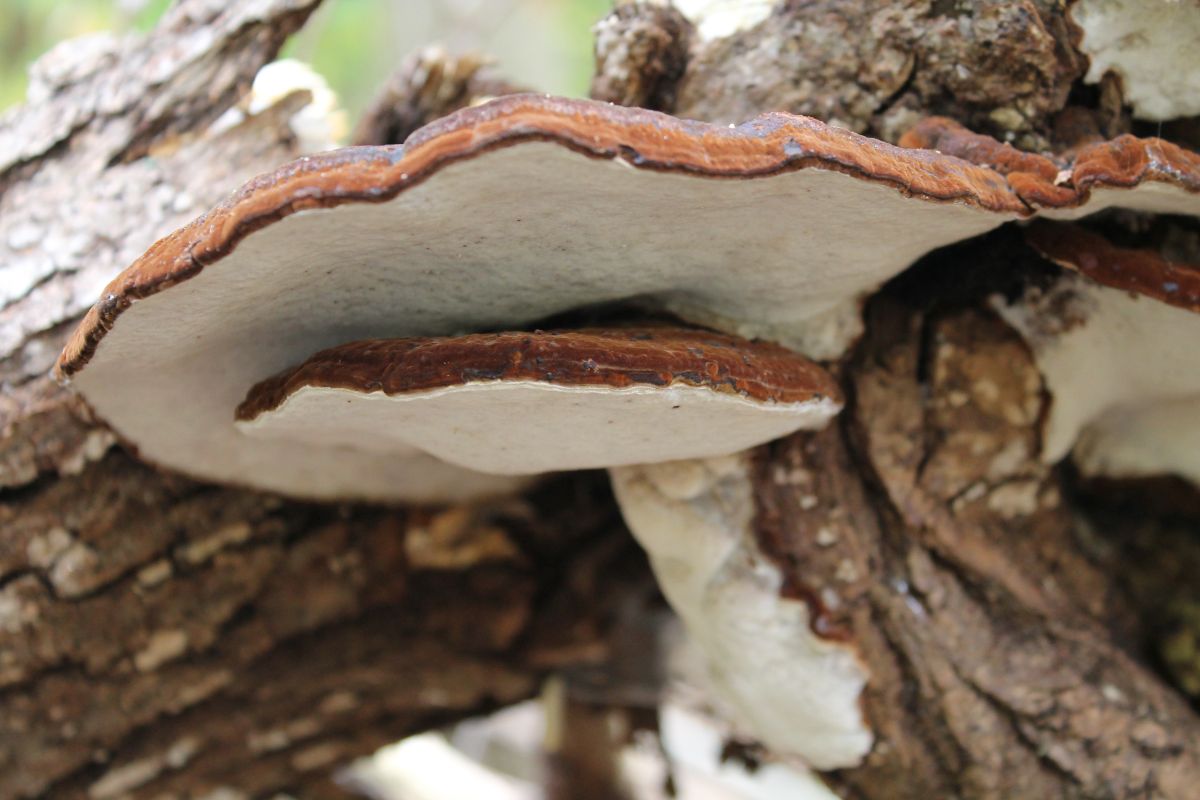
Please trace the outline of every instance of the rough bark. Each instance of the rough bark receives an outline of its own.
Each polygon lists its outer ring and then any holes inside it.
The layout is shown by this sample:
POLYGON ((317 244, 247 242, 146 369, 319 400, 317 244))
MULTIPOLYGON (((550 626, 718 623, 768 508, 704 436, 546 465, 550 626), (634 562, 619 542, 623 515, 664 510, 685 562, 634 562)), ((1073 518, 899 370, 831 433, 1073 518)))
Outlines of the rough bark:
MULTIPOLYGON (((1088 62, 1076 51, 1076 37, 1062 3, 1049 0, 942 2, 935 0, 796 0, 776 3, 760 21, 748 11, 766 4, 747 4, 742 14, 753 24, 728 32, 718 29, 684 38, 654 2, 623 3, 597 30, 597 77, 592 86, 596 98, 637 105, 652 96, 657 107, 680 116, 734 124, 771 109, 804 114, 892 141, 924 114, 948 115, 971 127, 1037 149, 1053 141, 1057 116, 1066 106, 1088 62), (629 92, 627 86, 651 85, 654 91, 629 92)), ((1129 120, 1120 116, 1119 87, 1114 83, 1101 91, 1085 90, 1089 107, 1107 110, 1097 116, 1110 137, 1129 120)))
POLYGON ((668 111, 676 105, 676 87, 683 76, 688 57, 689 44, 694 33, 688 20, 674 6, 628 3, 619 5, 595 26, 595 75, 591 88, 592 97, 623 105, 668 111))
POLYGON ((846 798, 1190 797, 1200 776, 1200 718, 1129 645, 1139 625, 1132 606, 1112 581, 1112 554, 1097 553, 1084 535, 1060 475, 1038 463, 1032 425, 1041 413, 1040 381, 1027 351, 1011 330, 990 314, 973 308, 929 317, 884 298, 872 310, 868 338, 849 375, 855 398, 839 429, 776 443, 762 458, 759 481, 760 530, 765 548, 787 565, 790 576, 834 606, 832 622, 851 633, 872 673, 863 709, 878 738, 864 765, 829 777, 846 798))
MULTIPOLYGON (((53 53, 36 68, 30 105, 4 117, 0 136, 0 797, 197 797, 222 787, 247 798, 285 789, 300 797, 336 797, 330 769, 399 735, 527 696, 548 669, 603 660, 613 611, 646 578, 598 475, 564 477, 523 498, 485 508, 429 510, 302 505, 259 493, 203 485, 142 466, 45 375, 67 332, 106 281, 159 236, 200 212, 247 177, 297 154, 287 118, 305 98, 297 95, 256 116, 214 126, 316 0, 268 0, 239 4, 184 0, 150 37, 75 43, 53 53)), ((949 297, 965 267, 1010 268, 990 239, 941 256, 943 272, 918 270, 871 305, 866 338, 852 361, 837 367, 852 403, 836 428, 766 446, 757 464, 760 542, 797 584, 815 592, 859 645, 874 675, 863 707, 879 741, 864 765, 829 777, 850 798, 1189 797, 1200 782, 1200 723, 1194 710, 1162 680, 1142 644, 1159 627, 1176 649, 1159 651, 1186 686, 1196 662, 1174 657, 1198 641, 1194 592, 1165 596, 1161 587, 1185 584, 1196 546, 1195 522, 1113 518, 1097 527, 1083 517, 1069 477, 1036 459, 1042 389, 1028 352, 973 294, 949 297), (954 301, 941 312, 913 299, 954 301), (1186 556, 1163 560, 1163 542, 1186 556)), ((728 39, 702 40, 676 14, 629 5, 601 38, 597 95, 734 122, 770 107, 812 113, 891 138, 916 114, 935 111, 1035 144, 1076 138, 1077 123, 1059 125, 1081 73, 1057 3, 906 3, 781 3, 767 20, 728 39)), ((361 136, 372 141, 401 139, 419 123, 484 94, 476 70, 416 61, 400 73, 361 136)), ((1084 124, 1110 132, 1124 124, 1117 97, 1093 91, 1083 104, 1084 124)))
POLYGON ((351 143, 358 145, 379 145, 401 143, 414 131, 426 124, 451 112, 497 96, 526 90, 491 73, 487 59, 479 54, 452 55, 437 47, 430 47, 409 56, 397 69, 375 98, 356 126, 351 143))
POLYGON ((124 797, 197 796, 226 785, 249 797, 289 787, 303 796, 342 763, 412 731, 529 696, 546 668, 595 659, 611 606, 588 591, 598 581, 610 587, 609 599, 620 597, 623 582, 644 574, 634 553, 605 546, 617 523, 598 475, 568 479, 500 507, 436 511, 304 506, 255 493, 219 489, 153 473, 118 452, 71 478, 36 483, 6 501, 5 548, 10 559, 28 553, 34 563, 7 568, 0 600, 0 651, 5 659, 0 697, 0 797, 124 797))

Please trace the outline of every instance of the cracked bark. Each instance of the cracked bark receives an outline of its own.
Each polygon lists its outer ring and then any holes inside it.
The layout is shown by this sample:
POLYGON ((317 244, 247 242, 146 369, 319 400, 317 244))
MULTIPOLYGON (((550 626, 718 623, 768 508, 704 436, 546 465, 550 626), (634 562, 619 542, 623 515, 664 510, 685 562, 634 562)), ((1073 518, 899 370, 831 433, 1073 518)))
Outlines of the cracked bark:
MULTIPOLYGON (((623 589, 645 576, 597 475, 567 476, 523 498, 485 508, 433 510, 303 505, 267 495, 202 485, 141 466, 45 375, 65 336, 104 282, 149 245, 254 174, 297 155, 287 121, 302 95, 233 125, 212 126, 316 4, 313 0, 260 0, 231 10, 212 0, 185 0, 150 37, 76 43, 54 52, 35 69, 34 104, 6 116, 0 130, 0 713, 0 797, 189 797, 227 786, 254 797, 285 789, 301 797, 337 797, 330 769, 401 735, 532 694, 545 670, 596 660, 623 589)), ((955 284, 921 273, 872 305, 866 340, 840 373, 853 401, 836 428, 763 447, 757 462, 760 540, 794 582, 836 600, 835 616, 860 645, 874 675, 863 706, 879 741, 863 766, 828 776, 846 798, 1187 797, 1200 780, 1200 729, 1194 709, 1165 684, 1146 657, 1147 615, 1169 607, 1162 588, 1186 581, 1195 548, 1195 524, 1146 520, 1087 525, 1067 476, 1036 461, 1041 382, 1021 343, 973 298, 938 313, 909 300, 955 284), (1157 541, 1187 555, 1165 563, 1157 541)), ((1051 4, 1021 3, 1014 23, 1000 4, 974 3, 961 39, 923 40, 931 21, 950 19, 946 4, 899 4, 899 17, 853 16, 871 4, 781 4, 771 19, 729 41, 698 45, 689 26, 661 10, 649 21, 628 10, 610 27, 596 92, 697 116, 740 119, 772 106, 848 119, 862 129, 888 136, 904 114, 937 111, 1004 132, 1006 107, 1021 110, 1020 135, 1044 142, 1080 68, 1063 49, 1051 4), (763 67, 754 54, 804 20, 804 31, 840 30, 853 58, 841 65, 783 59, 763 67), (924 61, 880 75, 851 69, 874 35, 900 52, 920 38, 924 61), (943 47, 990 77, 978 97, 929 64, 928 52, 943 47), (998 61, 977 54, 984 30, 993 32, 998 61), (802 73, 819 92, 788 95, 802 73), (1025 82, 992 64, 1037 71, 1025 82), (1027 35, 1036 22, 1051 38, 1027 35)), ((486 93, 474 71, 448 68, 436 85, 402 72, 370 135, 395 139, 427 117, 486 93)), ((955 267, 1010 264, 995 256, 995 239, 955 250, 955 267)))
POLYGON ((488 61, 484 56, 472 53, 453 55, 438 47, 429 47, 411 55, 400 65, 374 99, 357 124, 352 139, 354 145, 380 145, 401 143, 414 131, 426 124, 459 109, 502 95, 528 91, 493 74, 488 61))
MULTIPOLYGON (((597 28, 597 75, 592 96, 618 103, 645 104, 651 96, 656 107, 680 116, 736 124, 767 110, 783 110, 811 116, 893 142, 919 118, 932 114, 950 116, 977 131, 993 134, 1030 149, 1046 148, 1054 139, 1056 117, 1065 108, 1088 63, 1076 50, 1076 34, 1061 2, 1047 0, 944 2, 937 0, 796 0, 776 3, 760 18, 752 12, 769 4, 753 3, 727 17, 745 23, 708 26, 701 20, 698 35, 681 32, 676 18, 650 2, 625 2, 597 28), (646 84, 654 90, 631 93, 628 88, 646 84)), ((1129 119, 1120 115, 1119 87, 1106 86, 1117 111, 1096 114, 1108 137, 1120 132, 1129 119)), ((1083 91, 1099 107, 1095 89, 1083 91)))
POLYGON ((1113 582, 1117 555, 1088 546, 1061 475, 1036 461, 1034 427, 1042 402, 1037 372, 1018 337, 991 314, 972 308, 928 316, 883 297, 872 306, 868 338, 848 373, 854 399, 839 428, 774 444, 759 458, 759 530, 762 543, 802 585, 835 602, 834 622, 851 631, 873 673, 863 706, 878 741, 862 766, 829 777, 846 798, 1188 797, 1200 776, 1200 718, 1133 647, 1140 625, 1136 608, 1113 582))

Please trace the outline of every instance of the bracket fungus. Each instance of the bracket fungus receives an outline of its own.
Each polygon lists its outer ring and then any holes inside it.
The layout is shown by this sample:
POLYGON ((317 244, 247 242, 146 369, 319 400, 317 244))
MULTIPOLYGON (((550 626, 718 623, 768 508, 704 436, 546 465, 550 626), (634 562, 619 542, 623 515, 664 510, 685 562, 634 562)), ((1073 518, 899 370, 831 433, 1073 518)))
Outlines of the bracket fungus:
POLYGON ((1026 240, 1045 257, 1067 269, 1049 286, 1030 286, 1015 304, 996 299, 995 308, 1029 342, 1052 398, 1043 433, 1043 459, 1055 462, 1074 450, 1075 461, 1084 474, 1117 478, 1135 478, 1174 474, 1200 484, 1200 358, 1194 342, 1200 341, 1200 265, 1172 263, 1156 251, 1116 247, 1102 236, 1076 225, 1041 221, 1027 228, 1026 240))
POLYGON ((238 410, 239 428, 250 436, 404 454, 415 449, 469 469, 495 474, 524 474, 723 455, 751 447, 799 430, 823 427, 841 408, 839 387, 825 370, 783 347, 697 330, 666 328, 631 328, 524 332, 353 342, 318 353, 299 366, 253 387, 238 410))
MULTIPOLYGON (((831 360, 843 354, 861 330, 860 305, 869 293, 929 251, 1048 209, 1068 216, 1117 204, 1149 210, 1198 199, 1194 170, 1174 168, 1186 157, 1159 143, 1132 140, 1077 161, 1063 181, 1063 166, 987 145, 988 166, 932 150, 899 148, 805 118, 775 112, 731 128, 600 103, 517 94, 455 113, 416 132, 401 146, 347 148, 306 158, 252 181, 222 205, 159 242, 110 284, 63 351, 56 369, 142 458, 199 478, 258 487, 304 498, 391 501, 459 500, 513 489, 529 472, 608 466, 630 527, 649 552, 667 595, 688 623, 713 666, 718 686, 750 730, 772 747, 826 768, 856 765, 872 745, 858 702, 867 676, 850 643, 821 635, 805 602, 782 598, 779 574, 754 547, 743 449, 793 431, 824 426, 841 406, 836 381, 805 357, 831 360), (552 316, 614 302, 717 330, 655 327, 525 332, 552 316)), ((978 153, 980 141, 935 125, 911 141, 978 153)))
MULTIPOLYGON (((448 499, 424 467, 413 470, 371 451, 249 437, 236 430, 232 413, 250 386, 322 349, 364 338, 400 338, 522 328, 550 315, 590 304, 632 299, 738 335, 771 339, 815 357, 836 357, 860 329, 858 303, 865 294, 934 247, 977 234, 1020 215, 1026 208, 995 172, 932 153, 901 149, 803 118, 771 113, 734 129, 684 121, 661 114, 592 102, 514 95, 456 113, 417 132, 402 146, 348 148, 306 158, 256 179, 208 214, 162 240, 109 285, 58 361, 58 373, 71 379, 99 414, 151 461, 206 479, 253 485, 305 498, 448 499)), ((451 479, 451 499, 498 486, 496 479, 451 479)))
POLYGON ((1155 213, 1200 215, 1200 155, 1160 138, 1140 138, 1125 134, 1112 140, 1085 144, 1057 158, 1021 151, 985 135, 973 133, 955 121, 941 117, 929 117, 916 125, 900 139, 900 146, 929 149, 988 167, 1003 175, 1013 192, 1037 215, 1055 219, 1075 219, 1113 208, 1155 213))
POLYGON ((1125 101, 1131 105, 1136 116, 1150 120, 1163 120, 1200 114, 1200 83, 1193 68, 1197 44, 1200 40, 1200 3, 1195 0, 1077 0, 1070 6, 1069 15, 1081 31, 1080 49, 1089 56, 1090 65, 1085 80, 1098 84, 1107 72, 1114 72, 1120 77, 1125 101))

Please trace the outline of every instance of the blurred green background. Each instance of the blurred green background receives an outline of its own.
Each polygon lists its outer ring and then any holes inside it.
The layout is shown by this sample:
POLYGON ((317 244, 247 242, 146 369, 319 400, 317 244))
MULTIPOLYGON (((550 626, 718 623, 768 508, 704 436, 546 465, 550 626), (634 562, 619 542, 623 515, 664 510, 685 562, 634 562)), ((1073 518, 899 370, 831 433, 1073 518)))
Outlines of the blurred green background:
MULTIPOLYGON (((309 62, 327 79, 354 120, 381 83, 406 54, 422 46, 439 43, 452 52, 479 51, 495 58, 503 76, 538 90, 567 95, 585 95, 592 69, 591 26, 611 8, 613 0, 326 0, 306 26, 286 47, 283 54, 309 62)), ((171 0, 0 0, 0 110, 24 100, 27 65, 59 41, 91 32, 108 30, 118 34, 150 29, 171 0)))

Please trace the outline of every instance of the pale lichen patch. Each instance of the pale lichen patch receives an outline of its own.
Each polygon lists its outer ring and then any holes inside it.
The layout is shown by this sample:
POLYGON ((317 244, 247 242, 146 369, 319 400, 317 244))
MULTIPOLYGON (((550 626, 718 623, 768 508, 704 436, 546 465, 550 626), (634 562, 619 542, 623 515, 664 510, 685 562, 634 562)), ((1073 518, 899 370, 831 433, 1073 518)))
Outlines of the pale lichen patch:
POLYGON ((343 758, 344 752, 340 743, 328 742, 315 745, 296 753, 290 760, 292 767, 299 772, 306 772, 330 766, 343 758))
POLYGON ((520 558, 520 552, 502 528, 482 523, 471 508, 459 507, 436 514, 425 525, 415 525, 408 530, 405 539, 405 547, 409 562, 414 568, 435 569, 465 569, 484 562, 512 561, 520 558))
POLYGON ((159 777, 164 771, 184 768, 200 749, 200 743, 196 738, 186 737, 177 741, 163 754, 151 756, 126 763, 108 770, 88 790, 88 795, 91 800, 115 800, 115 798, 125 797, 159 777))
POLYGON ((318 706, 318 712, 327 715, 341 714, 357 708, 360 703, 358 696, 351 691, 339 690, 331 693, 322 699, 318 706))
POLYGON ((65 598, 74 598, 86 593, 96 587, 95 571, 99 564, 99 559, 95 551, 88 544, 76 541, 60 554, 50 570, 48 577, 58 596, 65 598))
POLYGON ((176 558, 191 564, 200 564, 210 559, 218 552, 226 548, 244 543, 249 539, 253 530, 247 522, 237 522, 223 527, 206 537, 190 542, 177 548, 175 552, 176 558))
POLYGON ((163 770, 164 765, 161 756, 154 756, 130 762, 109 770, 88 788, 88 796, 93 800, 112 800, 126 795, 158 777, 163 770))
POLYGON ((315 717, 304 717, 291 721, 284 725, 265 731, 250 733, 247 739, 247 747, 254 752, 274 752, 285 749, 297 741, 312 737, 322 730, 322 723, 315 717))
POLYGON ((139 584, 147 588, 159 585, 169 579, 173 571, 173 566, 168 559, 163 558, 152 562, 139 570, 136 577, 139 584))
POLYGON ((54 526, 45 532, 30 539, 26 547, 26 555, 31 565, 42 569, 50 568, 55 560, 73 544, 74 538, 66 529, 60 526, 54 526))
POLYGON ((1005 483, 992 490, 989 494, 987 504, 989 509, 996 512, 1004 519, 1013 519, 1019 517, 1030 516, 1038 510, 1038 495, 1041 483, 1035 480, 1029 480, 1005 483))
POLYGON ((218 670, 187 685, 179 693, 174 704, 175 709, 183 709, 202 701, 231 683, 234 675, 228 670, 218 670))
POLYGON ((181 630, 156 631, 143 649, 134 655, 133 659, 136 669, 141 672, 149 672, 170 661, 174 660, 186 652, 189 640, 187 634, 181 630))
POLYGON ((29 600, 28 593, 28 586, 34 579, 24 577, 13 582, 0 591, 0 632, 16 634, 36 622, 40 615, 37 604, 29 600))

